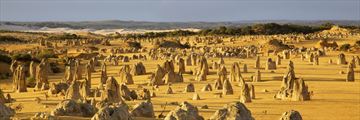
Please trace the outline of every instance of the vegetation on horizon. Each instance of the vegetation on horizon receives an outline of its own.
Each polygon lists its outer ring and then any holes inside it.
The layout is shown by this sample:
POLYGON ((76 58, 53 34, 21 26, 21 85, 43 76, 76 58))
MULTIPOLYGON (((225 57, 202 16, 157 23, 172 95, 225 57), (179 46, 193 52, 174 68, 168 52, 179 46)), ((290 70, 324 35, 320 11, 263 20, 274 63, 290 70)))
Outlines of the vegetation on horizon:
POLYGON ((24 42, 24 40, 11 36, 1 36, 0 34, 0 43, 15 42, 19 42, 17 43, 24 42))
MULTIPOLYGON (((115 37, 132 38, 136 39, 143 38, 148 38, 169 37, 185 36, 198 35, 251 35, 266 35, 287 34, 308 34, 330 29, 334 24, 330 23, 323 24, 319 26, 306 26, 302 25, 286 24, 280 25, 282 24, 272 23, 268 23, 264 24, 256 24, 251 26, 235 27, 228 27, 222 26, 217 28, 209 29, 204 29, 198 32, 196 32, 185 30, 180 30, 168 32, 150 32, 142 34, 127 34, 121 35, 121 34, 115 37)), ((352 29, 359 29, 359 27, 355 26, 344 26, 344 27, 352 29)))
POLYGON ((12 60, 13 59, 9 56, 5 54, 0 54, 0 61, 6 63, 10 64, 12 60))
POLYGON ((59 40, 74 39, 81 39, 84 37, 75 34, 65 33, 64 34, 58 35, 53 35, 49 37, 48 38, 48 39, 55 40, 59 40))
POLYGON ((266 24, 258 24, 250 26, 240 27, 224 27, 224 26, 214 29, 206 29, 199 32, 199 34, 204 35, 265 35, 284 34, 307 34, 317 32, 323 30, 329 29, 332 27, 327 25, 315 26, 304 26, 298 25, 286 24, 282 25, 274 23, 268 23, 266 24))

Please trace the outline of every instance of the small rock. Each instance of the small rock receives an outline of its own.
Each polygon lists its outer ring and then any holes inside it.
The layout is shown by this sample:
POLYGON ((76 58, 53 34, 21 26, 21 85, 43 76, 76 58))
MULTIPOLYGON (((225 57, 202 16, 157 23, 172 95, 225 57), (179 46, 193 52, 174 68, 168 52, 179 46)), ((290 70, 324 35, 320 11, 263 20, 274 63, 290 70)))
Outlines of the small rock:
POLYGON ((264 92, 270 92, 266 89, 261 90, 264 92))
POLYGON ((41 99, 39 97, 35 97, 37 98, 34 98, 34 102, 35 100, 39 105, 41 103, 41 99))
POLYGON ((222 94, 215 94, 214 97, 217 98, 222 98, 222 94))
POLYGON ((202 109, 208 109, 208 107, 209 106, 205 105, 200 108, 202 109))
POLYGON ((169 105, 179 105, 179 103, 177 102, 170 102, 169 105))
POLYGON ((156 97, 156 95, 154 91, 151 92, 151 97, 156 97))
POLYGON ((193 96, 192 100, 200 100, 200 98, 198 94, 196 92, 193 96))
POLYGON ((266 115, 267 114, 267 110, 265 110, 263 111, 261 112, 266 115))
POLYGON ((173 91, 171 87, 169 85, 166 91, 166 94, 173 94, 173 91))

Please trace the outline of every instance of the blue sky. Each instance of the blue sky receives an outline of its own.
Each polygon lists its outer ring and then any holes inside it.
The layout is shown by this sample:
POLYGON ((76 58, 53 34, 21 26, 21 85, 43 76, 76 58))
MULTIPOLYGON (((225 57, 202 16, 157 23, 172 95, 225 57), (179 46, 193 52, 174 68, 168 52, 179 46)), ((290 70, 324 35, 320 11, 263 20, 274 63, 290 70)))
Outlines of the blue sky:
POLYGON ((360 0, 0 0, 0 21, 82 21, 105 20, 123 20, 146 21, 180 21, 184 22, 189 21, 231 21, 254 20, 360 20, 360 0))

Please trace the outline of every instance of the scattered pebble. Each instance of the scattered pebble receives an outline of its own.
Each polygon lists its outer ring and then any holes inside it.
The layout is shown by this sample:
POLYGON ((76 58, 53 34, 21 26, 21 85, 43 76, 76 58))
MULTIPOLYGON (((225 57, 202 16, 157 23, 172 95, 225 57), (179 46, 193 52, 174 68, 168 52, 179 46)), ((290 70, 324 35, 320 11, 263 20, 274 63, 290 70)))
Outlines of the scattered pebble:
POLYGON ((208 109, 210 108, 206 105, 202 106, 201 105, 201 109, 208 109))
POLYGON ((261 90, 264 92, 270 92, 266 89, 261 90))

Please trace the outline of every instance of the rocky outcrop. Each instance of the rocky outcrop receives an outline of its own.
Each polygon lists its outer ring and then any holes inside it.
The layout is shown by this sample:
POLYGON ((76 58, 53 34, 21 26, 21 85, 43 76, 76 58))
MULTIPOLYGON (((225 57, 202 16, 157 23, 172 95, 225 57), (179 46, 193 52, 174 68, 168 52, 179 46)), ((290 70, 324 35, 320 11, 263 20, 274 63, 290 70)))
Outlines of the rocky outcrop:
POLYGON ((198 93, 195 93, 192 98, 192 100, 200 100, 200 97, 198 93))
POLYGON ((146 69, 142 62, 139 62, 135 64, 134 65, 132 69, 131 72, 132 75, 145 75, 146 73, 146 69))
POLYGON ((212 91, 212 86, 209 84, 205 85, 201 90, 203 92, 208 91, 212 91))
POLYGON ((32 118, 31 116, 31 120, 56 120, 55 117, 47 113, 43 112, 40 112, 36 113, 32 118))
POLYGON ((247 65, 248 64, 244 64, 243 67, 243 73, 247 73, 248 72, 247 65))
POLYGON ((75 75, 74 76, 74 80, 81 80, 82 78, 82 73, 81 64, 79 59, 76 59, 75 62, 74 67, 74 71, 75 75))
POLYGON ((170 85, 168 85, 167 89, 165 94, 173 94, 174 93, 170 85))
POLYGON ((106 65, 104 62, 101 67, 101 76, 100 80, 102 84, 105 84, 107 79, 108 79, 106 65))
POLYGON ((200 60, 198 67, 196 69, 196 78, 194 78, 198 81, 205 81, 207 78, 207 76, 209 72, 208 64, 206 58, 204 57, 203 56, 200 60))
POLYGON ((256 70, 255 73, 254 77, 253 75, 252 78, 252 82, 260 82, 261 80, 261 74, 260 70, 256 70))
POLYGON ((222 94, 225 95, 232 95, 233 93, 233 89, 231 84, 229 80, 227 79, 226 79, 223 84, 222 94))
POLYGON ((266 64, 265 69, 268 70, 276 70, 276 62, 274 61, 270 58, 268 58, 266 62, 266 64))
POLYGON ((343 65, 347 64, 345 54, 342 53, 338 55, 337 64, 343 64, 343 65))
POLYGON ((11 109, 11 108, 6 106, 5 104, 0 102, 0 119, 3 120, 10 120, 12 116, 13 117, 15 114, 15 110, 11 109))
POLYGON ((48 75, 48 69, 47 71, 48 65, 46 64, 48 64, 46 60, 42 60, 42 62, 38 65, 36 69, 37 71, 36 70, 36 75, 35 80, 36 78, 36 84, 35 89, 39 90, 43 89, 41 90, 47 90, 49 88, 48 75))
POLYGON ((119 85, 114 77, 109 77, 107 81, 106 80, 105 88, 102 94, 101 93, 101 98, 104 102, 105 101, 112 103, 115 103, 121 101, 120 90, 119 85))
POLYGON ((187 102, 183 102, 182 104, 181 102, 181 105, 177 107, 173 110, 168 113, 164 119, 165 120, 204 120, 204 118, 203 117, 199 115, 197 107, 192 105, 191 104, 187 102))
POLYGON ((235 103, 233 103, 221 109, 216 111, 210 118, 210 120, 254 120, 254 119, 251 114, 251 111, 247 109, 247 108, 243 103, 237 102, 235 103))
POLYGON ((172 60, 166 60, 163 64, 163 66, 162 66, 167 74, 169 72, 171 71, 174 71, 175 69, 174 68, 174 64, 172 60))
POLYGON ((193 83, 190 83, 185 87, 184 92, 184 93, 193 92, 195 92, 195 87, 193 83))
POLYGON ((230 81, 233 82, 238 82, 243 83, 245 82, 243 77, 242 77, 239 65, 237 62, 234 62, 232 65, 230 72, 230 81))
POLYGON ((155 72, 151 78, 150 83, 152 85, 163 85, 164 83, 162 80, 166 73, 164 69, 159 65, 157 65, 157 67, 155 71, 155 72))
POLYGON ((243 103, 247 103, 251 102, 251 98, 250 89, 248 84, 243 84, 245 85, 241 86, 240 97, 240 102, 243 103))
POLYGON ((135 91, 130 91, 130 89, 126 86, 128 85, 122 84, 120 86, 120 94, 122 98, 122 99, 126 100, 130 101, 128 100, 133 100, 137 99, 137 95, 135 91))
POLYGON ((120 70, 119 74, 120 78, 120 82, 122 83, 129 84, 134 84, 133 78, 131 74, 130 73, 130 67, 127 65, 123 66, 120 70))
POLYGON ((13 90, 17 92, 27 92, 26 78, 26 74, 24 65, 18 65, 14 72, 13 71, 14 75, 13 73, 13 78, 14 82, 13 80, 14 87, 13 90))
MULTIPOLYGON (((8 103, 12 101, 10 100, 8 99, 10 98, 5 98, 4 93, 0 88, 0 104, 8 103)), ((9 94, 8 93, 8 95, 9 95, 9 94)))
POLYGON ((185 73, 186 69, 185 68, 185 64, 184 59, 180 58, 178 64, 178 69, 179 73, 185 73))
POLYGON ((302 120, 302 116, 301 115, 298 111, 292 110, 285 112, 281 115, 280 120, 302 120))
POLYGON ((218 78, 216 81, 215 79, 214 88, 216 90, 222 90, 223 88, 223 84, 218 78))
POLYGON ((133 106, 133 108, 130 112, 131 116, 136 117, 146 117, 151 118, 155 117, 155 115, 153 105, 150 100, 148 100, 137 104, 133 106))
POLYGON ((277 54, 276 59, 276 65, 281 65, 281 59, 282 59, 279 54, 278 56, 277 54))
POLYGON ((156 96, 153 97, 157 96, 155 95, 154 92, 149 92, 151 91, 145 88, 144 87, 141 91, 140 89, 140 92, 138 92, 137 98, 141 100, 151 100, 151 97, 154 95, 156 96), (152 94, 153 93, 153 95, 152 94))
POLYGON ((91 63, 88 63, 86 66, 85 78, 87 82, 87 85, 90 86, 91 86, 92 81, 91 83, 92 78, 91 80, 91 78, 93 70, 91 69, 93 69, 91 65, 91 63))
POLYGON ((254 65, 256 69, 260 69, 261 66, 260 61, 260 56, 257 56, 255 61, 255 65, 254 65))
POLYGON ((65 69, 63 81, 64 81, 70 84, 74 79, 73 67, 70 65, 66 66, 65 65, 65 69))
POLYGON ((51 94, 54 95, 59 93, 63 91, 67 91, 67 90, 69 87, 70 86, 66 83, 61 82, 59 83, 52 83, 51 82, 50 87, 48 91, 48 92, 51 96, 51 94))
POLYGON ((182 73, 178 73, 177 75, 174 71, 168 71, 170 72, 166 73, 163 79, 163 83, 167 84, 172 83, 183 82, 183 78, 182 73))
POLYGON ((56 116, 76 116, 89 117, 93 116, 96 112, 96 108, 93 106, 87 103, 78 102, 74 100, 68 99, 66 100, 64 100, 59 103, 54 110, 51 111, 51 115, 56 116))
POLYGON ((29 73, 31 78, 35 78, 36 76, 36 63, 33 61, 31 61, 29 67, 29 73))
POLYGON ((67 90, 65 94, 65 99, 69 99, 76 100, 82 99, 82 97, 80 93, 80 82, 78 81, 73 81, 67 90))
POLYGON ((221 66, 220 69, 219 68, 217 72, 218 78, 221 82, 222 84, 227 78, 227 70, 225 66, 221 66))
POLYGON ((354 65, 355 67, 354 63, 350 63, 348 66, 347 73, 346 81, 349 82, 354 82, 355 80, 355 76, 354 65))
POLYGON ((287 70, 288 68, 288 73, 287 71, 283 78, 281 87, 280 89, 274 97, 275 99, 288 100, 297 101, 301 101, 310 100, 310 93, 308 92, 308 88, 305 84, 305 83, 301 78, 297 78, 295 77, 294 66, 292 61, 290 61, 287 70))
POLYGON ((100 108, 100 110, 90 119, 93 120, 132 120, 131 115, 130 115, 128 106, 124 103, 120 103, 116 104, 106 105, 104 107, 100 108))

